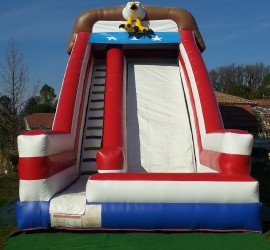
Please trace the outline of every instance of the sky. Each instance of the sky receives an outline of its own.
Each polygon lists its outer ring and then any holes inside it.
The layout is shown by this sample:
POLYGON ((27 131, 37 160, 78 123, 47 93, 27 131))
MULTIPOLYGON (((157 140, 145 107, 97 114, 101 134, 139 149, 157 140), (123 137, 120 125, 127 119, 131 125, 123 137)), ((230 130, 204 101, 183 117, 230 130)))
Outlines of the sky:
MULTIPOLYGON (((46 83, 53 87, 57 95, 59 94, 62 82, 69 56, 66 52, 66 47, 76 18, 83 12, 90 9, 125 5, 127 1, 119 0, 45 0, 0 0, 0 62, 3 63, 7 48, 10 41, 14 39, 19 46, 20 50, 23 54, 24 62, 27 66, 29 74, 29 80, 26 88, 31 89, 36 81, 40 80, 42 86, 46 83)), ((269 12, 270 6, 270 0, 249 1, 245 0, 173 0, 143 0, 140 4, 162 6, 179 7, 187 10, 192 13, 197 23, 206 45, 206 49, 203 53, 203 57, 208 70, 234 63, 237 64, 253 64, 261 62, 269 66, 270 62, 270 16, 269 12)))

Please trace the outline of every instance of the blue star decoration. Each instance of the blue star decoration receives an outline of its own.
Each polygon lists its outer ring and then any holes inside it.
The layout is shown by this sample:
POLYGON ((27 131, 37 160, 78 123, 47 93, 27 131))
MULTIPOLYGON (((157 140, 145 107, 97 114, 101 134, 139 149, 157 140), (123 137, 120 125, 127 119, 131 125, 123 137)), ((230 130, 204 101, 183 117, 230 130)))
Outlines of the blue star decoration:
POLYGON ((115 42, 117 39, 117 38, 113 36, 109 36, 107 37, 108 41, 114 40, 115 42))
POLYGON ((163 38, 156 35, 156 36, 151 38, 151 40, 156 41, 161 41, 163 38))
POLYGON ((144 33, 112 32, 101 32, 97 33, 92 33, 90 39, 90 43, 117 44, 145 44, 166 43, 180 43, 180 39, 179 34, 178 32, 152 32, 144 33))

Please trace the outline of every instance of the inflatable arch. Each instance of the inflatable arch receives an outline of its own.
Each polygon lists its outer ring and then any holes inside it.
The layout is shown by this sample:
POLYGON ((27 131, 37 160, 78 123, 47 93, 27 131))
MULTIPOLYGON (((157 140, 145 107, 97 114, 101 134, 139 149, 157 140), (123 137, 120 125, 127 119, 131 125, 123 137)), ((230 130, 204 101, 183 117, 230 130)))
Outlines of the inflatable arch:
POLYGON ((19 158, 20 200, 17 205, 18 230, 55 227, 53 228, 104 230, 194 230, 219 231, 262 231, 258 190, 258 182, 249 175, 250 159, 253 137, 247 132, 236 130, 224 130, 214 92, 200 52, 206 48, 193 16, 184 9, 155 6, 144 6, 146 13, 141 25, 148 28, 145 32, 129 32, 119 27, 127 25, 121 13, 125 6, 119 6, 110 8, 94 9, 81 14, 75 23, 67 50, 70 55, 63 82, 52 130, 35 130, 26 132, 18 137, 19 158))

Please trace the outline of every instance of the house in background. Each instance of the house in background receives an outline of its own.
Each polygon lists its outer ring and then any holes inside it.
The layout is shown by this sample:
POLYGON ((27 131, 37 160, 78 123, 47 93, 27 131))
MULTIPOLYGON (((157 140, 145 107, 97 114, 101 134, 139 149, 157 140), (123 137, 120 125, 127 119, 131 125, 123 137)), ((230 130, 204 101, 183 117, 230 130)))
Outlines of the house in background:
MULTIPOLYGON (((239 129, 247 131, 255 135, 258 129, 259 125, 254 109, 256 109, 259 100, 249 100, 239 97, 219 92, 215 92, 218 104, 220 108, 221 115, 223 119, 224 127, 227 129, 239 129)), ((36 113, 29 115, 24 118, 26 130, 41 129, 51 129, 53 123, 54 117, 54 113, 36 113)), ((269 123, 270 121, 270 112, 269 113, 269 123)), ((270 101, 269 103, 268 101, 270 111, 270 101)))
POLYGON ((252 101, 254 101, 258 104, 254 109, 257 114, 257 117, 259 121, 260 125, 260 129, 258 135, 261 138, 256 138, 254 139, 252 156, 253 154, 253 160, 265 164, 269 167, 270 153, 270 98, 265 98, 267 99, 256 99, 252 101))
POLYGON ((26 130, 43 129, 51 129, 52 127, 53 122, 55 113, 34 113, 25 117, 24 116, 25 128, 26 130))
POLYGON ((258 104, 254 109, 257 114, 258 118, 259 119, 261 124, 261 128, 259 133, 259 137, 264 138, 270 138, 270 99, 268 98, 266 99, 256 99, 252 101, 254 101, 258 104))
POLYGON ((257 105, 257 102, 253 100, 250 100, 235 96, 219 92, 215 92, 220 111, 223 121, 224 127, 227 129, 238 129, 250 132, 255 136, 257 136, 259 127, 259 122, 256 116, 256 112, 254 110, 257 105))
POLYGON ((249 100, 234 96, 218 92, 216 92, 217 101, 218 101, 222 118, 223 118, 224 127, 228 129, 235 128, 244 130, 248 131, 254 135, 254 140, 252 152, 252 162, 257 163, 268 164, 270 157, 270 99, 259 99, 249 100))
MULTIPOLYGON (((252 157, 253 161, 258 160, 266 162, 270 156, 270 140, 265 137, 270 137, 270 99, 262 99, 250 100, 235 96, 219 92, 215 92, 220 111, 223 121, 224 127, 227 129, 238 129, 247 131, 253 134, 255 138, 253 148, 252 157), (256 138, 256 137, 260 136, 265 138, 256 138)), ((43 129, 51 129, 53 124, 54 117, 55 113, 35 113, 30 115, 29 115, 24 118, 26 130, 43 129)))

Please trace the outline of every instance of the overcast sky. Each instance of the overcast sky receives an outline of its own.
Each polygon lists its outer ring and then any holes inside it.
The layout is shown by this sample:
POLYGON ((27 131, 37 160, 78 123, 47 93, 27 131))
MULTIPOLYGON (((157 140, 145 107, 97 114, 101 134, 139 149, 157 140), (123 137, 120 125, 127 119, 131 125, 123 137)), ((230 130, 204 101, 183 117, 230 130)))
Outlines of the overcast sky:
MULTIPOLYGON (((9 41, 13 38, 18 43, 23 54, 25 63, 27 64, 30 75, 29 83, 28 87, 31 88, 31 84, 40 78, 42 84, 47 83, 55 88, 56 93, 59 94, 60 88, 68 58, 66 51, 66 46, 69 39, 74 22, 78 15, 87 10, 95 8, 108 7, 120 5, 125 5, 127 1, 115 0, 105 1, 97 0, 0 0, 0 60, 2 63, 9 41)), ((208 0, 204 1, 200 0, 146 0, 140 2, 145 5, 153 5, 178 7, 186 9, 192 13, 196 20, 206 45, 206 50, 203 55, 207 68, 212 69, 217 67, 234 63, 239 64, 253 64, 257 62, 262 62, 268 65, 270 64, 270 0, 246 1, 248 0, 208 0)))

